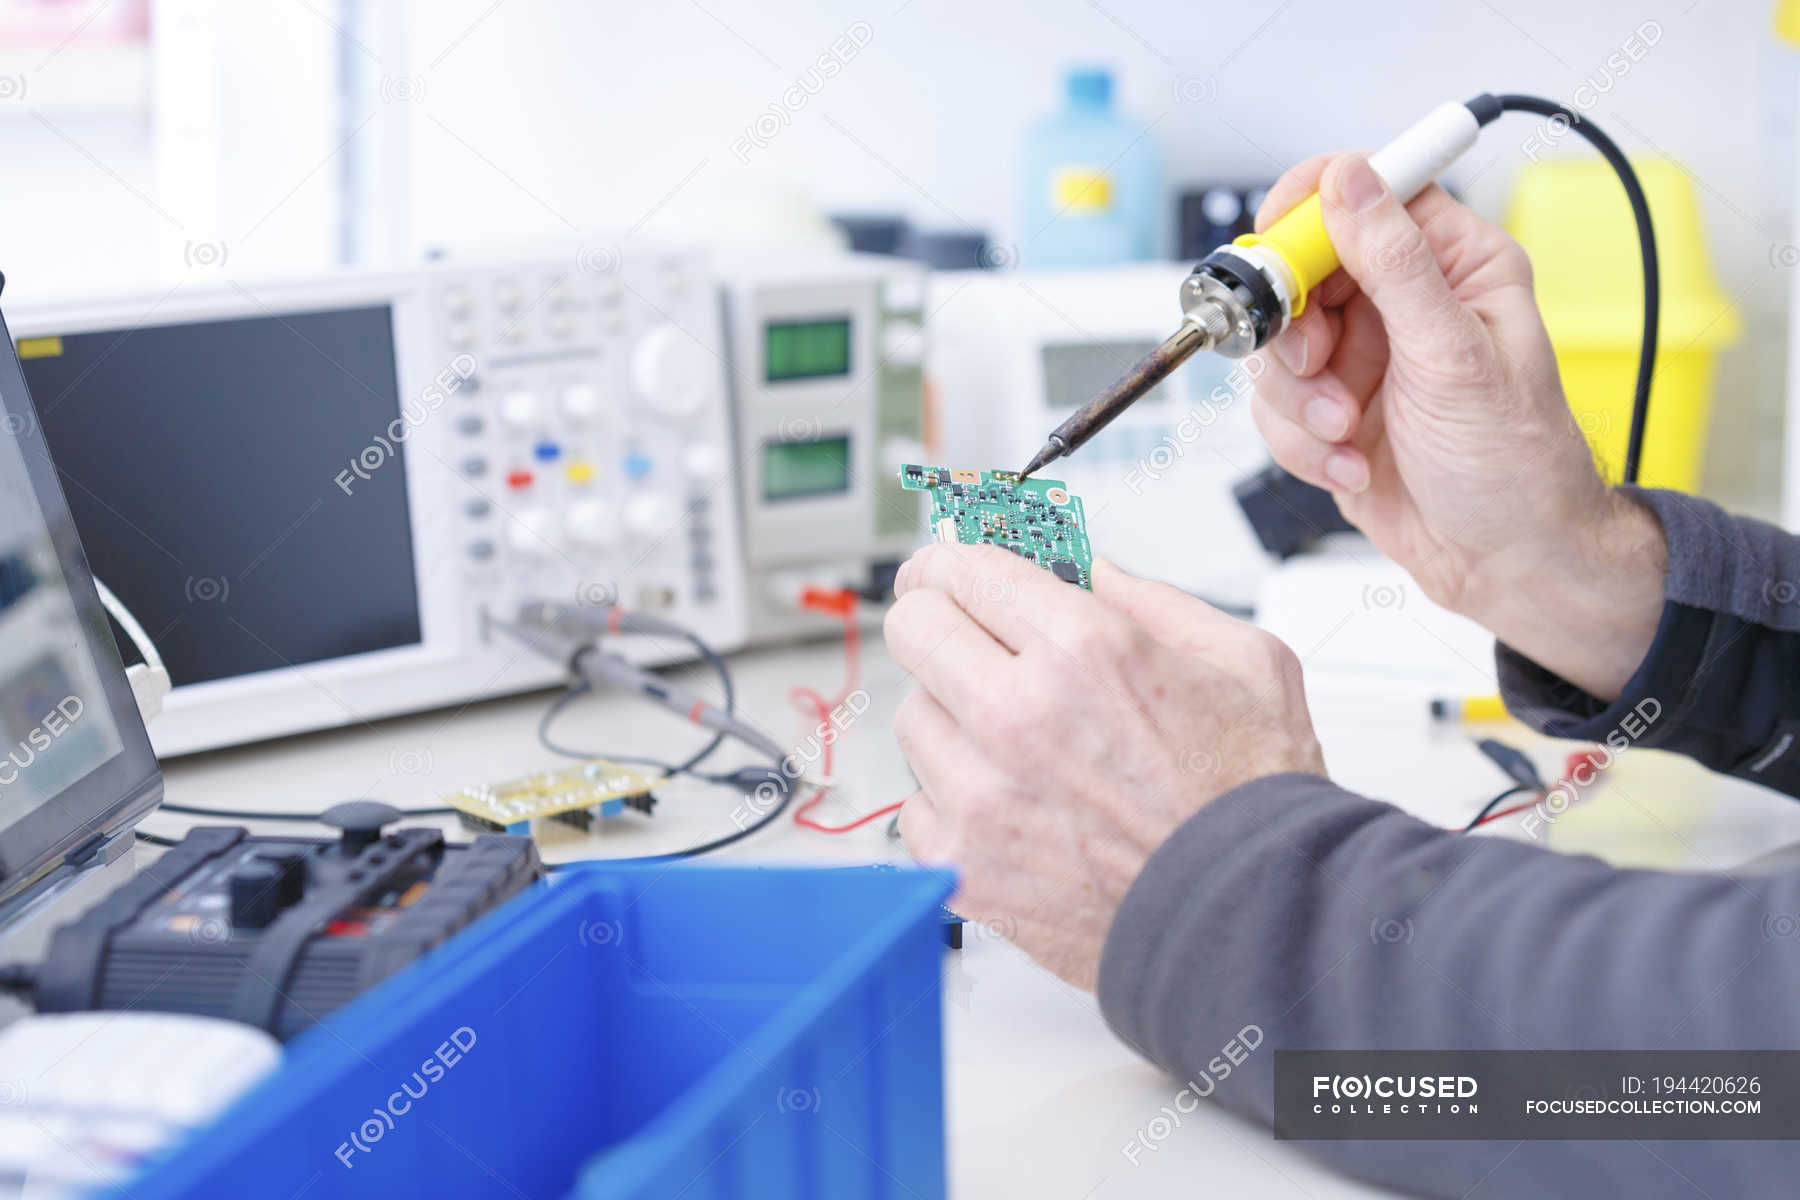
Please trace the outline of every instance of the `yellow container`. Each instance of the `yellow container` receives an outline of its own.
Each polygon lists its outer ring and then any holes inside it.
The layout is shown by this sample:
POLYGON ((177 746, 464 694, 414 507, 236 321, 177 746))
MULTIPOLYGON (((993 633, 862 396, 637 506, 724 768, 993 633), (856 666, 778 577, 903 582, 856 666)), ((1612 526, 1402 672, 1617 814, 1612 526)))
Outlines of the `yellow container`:
MULTIPOLYGON (((1599 159, 1559 159, 1532 164, 1519 173, 1507 215, 1506 226, 1523 245, 1533 262, 1536 297, 1548 326, 1569 404, 1607 478, 1616 481, 1622 470, 1628 438, 1642 327, 1642 277, 1636 229, 1624 192, 1611 168, 1599 159)), ((1701 217, 1693 188, 1684 170, 1666 159, 1633 160, 1651 209, 1659 256, 1661 296, 1658 346, 1640 476, 1643 485, 1694 491, 1699 483, 1712 400, 1715 355, 1742 332, 1738 312, 1716 283, 1707 257, 1701 217)))

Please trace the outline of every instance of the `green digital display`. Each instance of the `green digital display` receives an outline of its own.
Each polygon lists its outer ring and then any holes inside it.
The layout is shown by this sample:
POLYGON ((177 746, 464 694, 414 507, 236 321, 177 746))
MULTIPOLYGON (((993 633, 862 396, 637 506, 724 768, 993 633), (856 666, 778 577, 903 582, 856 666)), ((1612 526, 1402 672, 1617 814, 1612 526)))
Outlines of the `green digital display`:
POLYGON ((764 444, 762 456, 762 494, 766 502, 844 493, 850 488, 850 440, 847 434, 803 441, 772 441, 764 444))
POLYGON ((767 323, 765 327, 765 383, 846 375, 851 371, 851 321, 847 318, 767 323))

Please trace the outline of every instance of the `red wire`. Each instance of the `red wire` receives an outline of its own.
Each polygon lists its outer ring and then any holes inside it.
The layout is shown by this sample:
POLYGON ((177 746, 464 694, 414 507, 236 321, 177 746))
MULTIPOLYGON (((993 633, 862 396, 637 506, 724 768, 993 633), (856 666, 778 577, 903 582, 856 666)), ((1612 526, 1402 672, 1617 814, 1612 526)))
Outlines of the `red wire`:
MULTIPOLYGON (((814 689, 800 685, 790 690, 790 699, 801 712, 819 719, 818 734, 822 743, 821 770, 828 777, 832 772, 834 739, 827 739, 825 732, 830 723, 831 713, 858 689, 860 677, 860 630, 855 609, 855 594, 849 591, 819 594, 809 590, 801 599, 805 607, 833 613, 842 619, 844 632, 845 682, 837 696, 829 702, 814 689)), ((793 818, 797 825, 827 834, 847 833, 898 810, 903 804, 898 802, 881 808, 841 825, 826 825, 808 816, 823 800, 826 788, 819 788, 795 810, 793 818)))
POLYGON ((1579 766, 1585 763, 1593 767, 1594 773, 1587 786, 1593 786, 1607 767, 1599 759, 1600 749, 1594 749, 1575 751, 1566 757, 1563 777, 1552 787, 1541 792, 1532 800, 1491 813, 1475 824, 1474 828, 1535 807, 1551 791, 1561 788, 1567 789, 1573 797, 1580 798, 1580 785, 1575 784, 1572 777, 1579 766))

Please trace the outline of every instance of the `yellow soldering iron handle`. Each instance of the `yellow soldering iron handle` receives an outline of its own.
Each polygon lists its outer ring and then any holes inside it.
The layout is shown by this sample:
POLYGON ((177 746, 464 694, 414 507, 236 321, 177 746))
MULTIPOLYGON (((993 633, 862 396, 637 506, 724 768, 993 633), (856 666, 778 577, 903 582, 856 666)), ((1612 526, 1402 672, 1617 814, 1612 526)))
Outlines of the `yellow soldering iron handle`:
MULTIPOLYGON (((1403 202, 1409 201, 1474 143, 1480 128, 1474 113, 1463 103, 1447 101, 1370 157, 1370 165, 1403 202)), ((1303 313, 1308 294, 1341 265, 1339 257, 1326 232, 1320 198, 1315 192, 1261 233, 1246 234, 1234 240, 1236 245, 1272 255, 1285 270, 1290 288, 1286 301, 1289 320, 1303 313)))

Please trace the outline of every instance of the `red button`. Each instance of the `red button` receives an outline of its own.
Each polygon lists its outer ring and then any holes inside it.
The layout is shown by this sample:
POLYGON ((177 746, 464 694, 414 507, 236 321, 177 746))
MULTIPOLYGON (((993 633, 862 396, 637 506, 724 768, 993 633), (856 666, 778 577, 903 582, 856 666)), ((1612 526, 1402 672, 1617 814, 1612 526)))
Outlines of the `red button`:
POLYGON ((530 486, 534 479, 533 473, 528 470, 519 469, 509 472, 506 478, 510 487, 520 489, 530 486))

